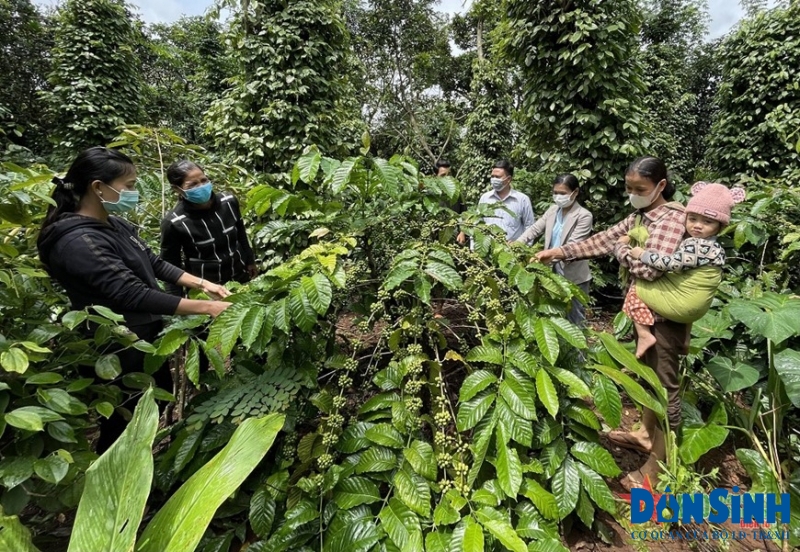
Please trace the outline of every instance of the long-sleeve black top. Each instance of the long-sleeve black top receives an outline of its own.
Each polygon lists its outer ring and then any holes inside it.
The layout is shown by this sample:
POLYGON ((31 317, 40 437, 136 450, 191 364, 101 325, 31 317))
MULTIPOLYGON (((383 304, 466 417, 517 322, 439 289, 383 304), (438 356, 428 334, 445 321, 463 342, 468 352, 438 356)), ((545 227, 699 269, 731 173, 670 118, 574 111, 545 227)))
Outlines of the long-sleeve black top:
MULTIPOLYGON (((161 256, 170 263, 184 268, 187 272, 215 283, 224 284, 230 281, 246 282, 249 278, 246 267, 255 263, 254 254, 247 237, 238 201, 234 195, 227 193, 215 193, 212 197, 212 205, 206 209, 198 208, 183 199, 163 219, 161 225, 161 256)), ((167 285, 167 292, 179 296, 183 294, 183 289, 176 285, 167 285)))

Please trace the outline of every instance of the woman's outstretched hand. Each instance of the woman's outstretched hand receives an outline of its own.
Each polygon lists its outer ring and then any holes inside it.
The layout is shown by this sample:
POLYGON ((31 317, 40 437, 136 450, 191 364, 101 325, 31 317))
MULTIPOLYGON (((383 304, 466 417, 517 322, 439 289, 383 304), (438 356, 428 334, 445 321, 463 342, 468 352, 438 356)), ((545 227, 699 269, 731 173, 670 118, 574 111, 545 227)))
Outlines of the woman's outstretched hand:
POLYGON ((220 301, 220 300, 230 296, 231 292, 221 285, 205 281, 201 289, 205 293, 212 299, 216 301, 220 301))
POLYGON ((535 257, 531 259, 531 263, 535 260, 544 264, 550 264, 555 261, 564 259, 565 257, 563 251, 560 247, 558 248, 549 249, 541 251, 535 255, 535 257))

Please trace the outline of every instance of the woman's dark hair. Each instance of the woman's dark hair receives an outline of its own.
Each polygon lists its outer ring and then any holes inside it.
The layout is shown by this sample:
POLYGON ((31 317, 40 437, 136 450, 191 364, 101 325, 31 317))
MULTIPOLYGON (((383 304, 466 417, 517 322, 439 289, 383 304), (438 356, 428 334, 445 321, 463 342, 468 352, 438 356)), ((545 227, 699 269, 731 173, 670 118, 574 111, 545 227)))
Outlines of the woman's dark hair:
POLYGON ((174 162, 167 168, 167 179, 171 185, 181 188, 188 172, 194 169, 199 169, 204 172, 206 172, 198 165, 191 161, 185 159, 174 162))
POLYGON ((576 200, 580 197, 581 193, 581 188, 577 178, 572 174, 563 174, 556 176, 553 183, 553 187, 559 184, 562 184, 568 187, 571 192, 578 190, 578 194, 576 196, 576 200))
POLYGON ((451 166, 450 162, 446 159, 439 159, 435 164, 435 168, 437 172, 440 168, 444 167, 446 168, 450 168, 451 166))
POLYGON ((504 170, 507 176, 513 177, 514 173, 514 167, 509 160, 504 159, 498 161, 494 164, 493 168, 498 168, 504 170))
POLYGON ((76 211, 82 198, 87 192, 92 182, 96 180, 109 183, 116 179, 129 174, 135 170, 133 162, 130 158, 116 150, 98 146, 84 150, 76 157, 64 178, 54 177, 52 181, 57 186, 51 195, 57 205, 49 207, 46 218, 42 226, 42 231, 57 220, 62 214, 76 211))
POLYGON ((649 180, 656 185, 663 180, 666 180, 666 185, 661 195, 667 200, 671 200, 675 193, 675 187, 669 178, 667 168, 664 162, 660 158, 649 156, 644 156, 633 161, 626 171, 625 175, 637 174, 649 180))

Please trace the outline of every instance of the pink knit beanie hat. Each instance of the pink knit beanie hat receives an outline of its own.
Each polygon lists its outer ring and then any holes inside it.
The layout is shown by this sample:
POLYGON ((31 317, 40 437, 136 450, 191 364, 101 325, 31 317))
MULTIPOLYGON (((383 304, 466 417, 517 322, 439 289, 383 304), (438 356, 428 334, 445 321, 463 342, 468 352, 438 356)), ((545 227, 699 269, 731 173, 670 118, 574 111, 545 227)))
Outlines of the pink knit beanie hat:
POLYGON ((745 191, 741 188, 729 188, 724 185, 716 183, 698 182, 691 187, 692 197, 686 207, 685 212, 698 214, 717 221, 724 226, 730 223, 731 210, 735 204, 745 200, 745 191))

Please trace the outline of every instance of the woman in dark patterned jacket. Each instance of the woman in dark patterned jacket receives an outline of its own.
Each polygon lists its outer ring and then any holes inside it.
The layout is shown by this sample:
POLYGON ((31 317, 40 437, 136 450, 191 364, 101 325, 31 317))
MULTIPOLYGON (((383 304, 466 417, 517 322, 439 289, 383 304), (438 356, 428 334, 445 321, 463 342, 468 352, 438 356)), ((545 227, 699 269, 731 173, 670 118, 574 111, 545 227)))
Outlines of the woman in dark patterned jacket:
MULTIPOLYGON (((161 257, 170 263, 183 268, 191 274, 218 284, 234 281, 244 283, 255 277, 258 273, 253 252, 247 237, 238 201, 231 193, 213 191, 212 184, 201 167, 187 159, 173 163, 167 170, 167 178, 180 197, 178 203, 163 219, 161 225, 161 257)), ((174 295, 183 295, 183 288, 168 284, 167 291, 174 295)))

